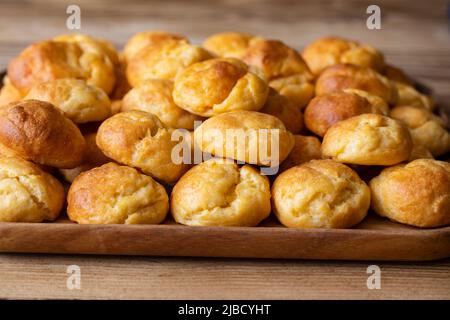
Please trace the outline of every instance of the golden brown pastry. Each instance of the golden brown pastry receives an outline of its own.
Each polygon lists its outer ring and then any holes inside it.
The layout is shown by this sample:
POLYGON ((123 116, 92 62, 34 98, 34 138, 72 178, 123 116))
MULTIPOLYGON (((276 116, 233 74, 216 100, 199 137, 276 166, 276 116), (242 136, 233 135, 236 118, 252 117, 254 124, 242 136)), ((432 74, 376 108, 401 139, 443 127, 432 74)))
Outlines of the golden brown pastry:
POLYGON ((3 80, 3 85, 0 89, 0 106, 1 106, 14 102, 21 100, 23 97, 22 93, 13 85, 12 85, 7 76, 5 76, 3 80))
POLYGON ((261 109, 266 101, 269 89, 266 82, 256 75, 249 71, 245 63, 233 58, 219 58, 197 63, 187 68, 176 78, 174 87, 173 96, 175 103, 182 108, 192 113, 207 117, 234 110, 251 110, 255 111, 261 109))
POLYGON ((365 91, 382 98, 389 104, 394 105, 397 99, 397 90, 395 84, 383 76, 372 69, 349 64, 339 64, 328 68, 321 73, 316 83, 316 95, 320 95, 346 89, 357 89, 365 91))
POLYGON ((53 41, 75 43, 81 47, 87 54, 100 55, 106 55, 112 63, 116 66, 119 62, 119 55, 117 50, 114 45, 110 42, 104 39, 94 38, 88 35, 76 33, 71 34, 65 34, 57 36, 52 39, 53 41))
POLYGON ((205 40, 204 45, 206 49, 220 57, 229 57, 238 58, 249 64, 254 72, 266 79, 271 87, 294 103, 297 108, 303 108, 314 95, 314 86, 311 82, 313 77, 305 62, 297 52, 280 41, 274 40, 270 40, 243 33, 228 32, 213 35, 205 40))
POLYGON ((433 110, 435 106, 435 102, 432 98, 417 91, 413 86, 401 83, 402 82, 395 82, 396 87, 398 92, 398 98, 396 104, 398 106, 406 106, 404 105, 421 107, 425 108, 429 110, 433 110))
POLYGON ((259 68, 267 80, 272 80, 282 77, 286 77, 298 74, 303 74, 312 77, 312 76, 308 67, 300 55, 292 48, 277 40, 270 40, 258 37, 256 37, 250 40, 249 46, 242 57, 242 60, 248 64, 259 68))
POLYGON ((201 121, 203 118, 197 115, 192 114, 177 106, 173 100, 172 94, 173 90, 173 83, 171 80, 157 79, 145 80, 142 84, 128 92, 122 101, 121 111, 139 110, 151 113, 155 115, 167 126, 174 128, 184 128, 192 131, 194 127, 194 121, 201 121))
POLYGON ((308 103, 314 96, 314 92, 315 88, 310 79, 308 75, 302 74, 298 74, 290 76, 274 79, 269 82, 269 86, 277 91, 279 94, 284 96, 294 103, 298 108, 304 108, 308 103))
POLYGON ((195 142, 202 152, 206 152, 218 157, 228 158, 237 160, 252 164, 267 166, 276 166, 284 160, 292 149, 294 145, 294 140, 293 136, 279 119, 273 116, 257 112, 240 110, 226 113, 208 119, 194 131, 194 136, 195 142))
POLYGON ((223 57, 242 58, 245 52, 249 45, 250 41, 254 36, 246 33, 234 32, 224 32, 215 34, 207 38, 203 43, 203 47, 214 54, 219 57, 223 57))
POLYGON ((114 88, 110 95, 111 100, 120 100, 124 97, 127 92, 131 90, 131 85, 130 85, 126 76, 126 63, 122 60, 124 60, 123 56, 120 56, 119 63, 115 68, 115 76, 116 80, 114 88))
POLYGON ((299 108, 295 106, 293 102, 284 96, 281 95, 271 88, 266 102, 263 107, 259 112, 275 116, 282 121, 286 128, 288 130, 292 133, 295 134, 299 133, 303 128, 303 116, 299 108))
POLYGON ((295 143, 293 148, 286 159, 282 163, 280 167, 281 172, 293 167, 309 161, 315 159, 322 159, 321 142, 317 137, 311 136, 295 135, 294 137, 295 143))
MULTIPOLYGON (((367 100, 374 110, 378 110, 378 114, 388 115, 390 110, 390 108, 386 101, 384 100, 380 97, 363 90, 355 89, 349 88, 351 89, 343 89, 342 92, 348 93, 352 93, 364 98, 367 100)), ((375 113, 377 112, 372 112, 375 113)))
POLYGON ((109 163, 83 173, 76 178, 69 189, 67 213, 71 220, 80 224, 158 224, 164 220, 169 209, 168 196, 164 188, 150 177, 143 174, 133 168, 118 165, 114 163, 109 163))
POLYGON ((114 115, 120 112, 121 112, 122 106, 122 100, 112 100, 111 103, 111 115, 114 115))
POLYGON ((76 177, 83 172, 110 162, 112 161, 103 154, 103 153, 98 147, 96 143, 96 132, 89 133, 83 134, 86 142, 86 146, 85 153, 83 159, 83 163, 79 166, 72 169, 59 169, 59 171, 65 180, 69 182, 73 182, 76 177))
POLYGON ((387 78, 393 81, 402 83, 411 86, 413 86, 413 82, 410 78, 402 69, 395 67, 391 65, 386 65, 386 66, 383 73, 387 78))
POLYGON ((12 103, 0 108, 0 143, 12 151, 15 155, 39 164, 60 168, 72 168, 81 164, 83 157, 85 146, 85 141, 79 129, 57 109, 51 104, 46 102, 35 100, 24 100, 12 103))
POLYGON ((171 194, 171 212, 176 222, 187 225, 194 226, 256 226, 264 219, 269 216, 271 210, 270 199, 270 188, 268 179, 260 174, 256 169, 249 165, 239 166, 230 160, 220 159, 211 159, 192 168, 177 182, 171 194))
POLYGON ((391 165, 399 163, 408 159, 411 153, 413 145, 411 136, 407 127, 400 122, 391 118, 377 114, 362 114, 337 123, 327 130, 322 142, 322 152, 325 157, 330 157, 337 161, 345 163, 365 165, 391 165))
POLYGON ((172 80, 183 70, 192 64, 212 58, 211 54, 201 47, 190 44, 186 41, 165 41, 154 46, 148 47, 144 50, 139 51, 131 60, 127 62, 126 73, 127 78, 132 87, 135 87, 144 81, 150 79, 167 79, 172 80))
POLYGON ((408 162, 418 159, 434 159, 434 158, 432 154, 427 147, 417 141, 418 140, 413 139, 413 146, 408 162))
POLYGON ((443 119, 435 115, 428 110, 423 108, 408 106, 399 106, 392 109, 391 112, 390 117, 404 122, 409 128, 414 142, 427 148, 435 157, 443 155, 450 151, 450 134, 444 126, 445 125, 443 119))
POLYGON ((427 159, 420 159, 411 162, 384 169, 381 174, 370 181, 370 186, 372 193, 372 207, 375 212, 381 216, 386 217, 394 221, 418 227, 436 227, 450 224, 450 164, 446 162, 427 159))
POLYGON ((380 98, 376 96, 373 96, 378 103, 370 101, 359 93, 363 92, 359 90, 349 91, 337 91, 317 96, 311 100, 305 110, 305 124, 308 129, 319 136, 323 137, 328 129, 337 122, 350 118, 357 115, 368 113, 384 114, 387 115, 389 109, 386 103, 380 98))
POLYGON ((145 31, 134 34, 131 38, 130 37, 124 47, 123 53, 125 61, 129 61, 133 59, 141 50, 156 46, 161 44, 161 43, 173 41, 178 41, 182 40, 187 41, 187 39, 183 36, 176 34, 163 31, 145 31))
POLYGON ((73 78, 85 80, 88 84, 97 86, 104 90, 108 95, 112 90, 115 83, 114 64, 104 50, 99 50, 87 49, 76 42, 64 41, 43 41, 29 46, 8 64, 8 76, 12 84, 25 95, 32 87, 38 83, 63 78, 73 78))
POLYGON ((269 86, 273 88, 280 94, 288 98, 299 108, 304 107, 314 95, 314 87, 311 82, 313 78, 311 73, 308 67, 300 55, 294 49, 289 47, 280 41, 263 39, 264 38, 255 37, 249 42, 249 46, 243 55, 242 60, 253 67, 258 68, 269 82, 269 86))
POLYGON ((33 222, 52 221, 57 218, 64 204, 64 189, 57 179, 44 171, 37 165, 17 157, 6 157, 0 156, 0 221, 5 222, 33 222))
POLYGON ((272 187, 272 203, 275 214, 283 225, 294 228, 349 228, 361 222, 366 215, 370 205, 370 189, 358 176, 353 170, 342 164, 329 160, 312 160, 303 164, 284 171, 276 179, 272 187))
POLYGON ((46 82, 42 82, 31 88, 25 98, 39 100, 49 102, 61 111, 68 118, 77 123, 83 123, 97 121, 101 121, 107 118, 111 115, 111 103, 108 97, 104 91, 98 87, 86 84, 83 80, 73 79, 57 79, 46 82))
POLYGON ((305 47, 301 55, 315 75, 319 74, 327 67, 342 63, 348 63, 371 68, 382 72, 385 67, 384 57, 382 53, 376 49, 370 46, 362 45, 356 41, 352 41, 337 37, 325 37, 316 40, 305 47))
POLYGON ((98 146, 106 156, 120 163, 140 169, 143 172, 161 181, 168 183, 176 181, 190 167, 186 164, 177 164, 172 161, 172 150, 179 143, 176 141, 172 141, 171 137, 174 129, 168 128, 155 116, 149 113, 138 111, 128 111, 119 113, 104 121, 99 128, 96 139, 98 146))

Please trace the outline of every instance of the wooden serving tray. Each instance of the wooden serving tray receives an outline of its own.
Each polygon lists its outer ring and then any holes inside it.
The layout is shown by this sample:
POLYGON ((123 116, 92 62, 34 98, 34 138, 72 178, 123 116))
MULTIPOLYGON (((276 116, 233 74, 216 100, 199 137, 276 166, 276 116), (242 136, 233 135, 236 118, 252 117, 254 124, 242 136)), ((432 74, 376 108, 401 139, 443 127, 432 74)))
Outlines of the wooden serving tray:
MULTIPOLYGON (((430 229, 420 229, 399 224, 379 217, 372 213, 361 223, 353 229, 289 229, 282 226, 275 218, 271 217, 264 221, 257 227, 190 227, 180 225, 169 219, 160 225, 78 225, 63 217, 55 222, 47 223, 8 223, 0 222, 0 252, 80 254, 129 255, 163 256, 266 258, 341 260, 372 260, 415 261, 436 260, 450 257, 450 227, 430 229)), ((431 94, 431 89, 417 82, 416 88, 423 93, 431 94)), ((445 119, 449 119, 450 109, 444 107, 439 110, 445 119)), ((0 80, 4 78, 5 72, 0 72, 0 80)))
POLYGON ((352 229, 289 229, 282 226, 271 217, 257 227, 191 227, 179 225, 169 220, 160 225, 79 225, 64 219, 51 223, 0 223, 0 252, 81 254, 130 255, 164 256, 219 257, 274 258, 299 259, 364 260, 386 260, 409 261, 434 260, 450 257, 450 227, 431 229, 418 229, 391 222, 370 214, 360 225, 352 229))

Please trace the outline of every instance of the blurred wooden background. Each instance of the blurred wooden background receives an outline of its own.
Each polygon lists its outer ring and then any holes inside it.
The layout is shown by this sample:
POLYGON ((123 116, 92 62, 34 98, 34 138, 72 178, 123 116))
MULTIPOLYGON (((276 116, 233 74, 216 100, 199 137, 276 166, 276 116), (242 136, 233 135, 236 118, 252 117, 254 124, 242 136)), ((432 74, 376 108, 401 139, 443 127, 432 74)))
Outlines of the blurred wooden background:
MULTIPOLYGON (((229 0, 210 1, 202 0, 184 1, 96 0, 0 0, 0 69, 5 68, 9 60, 31 42, 69 32, 66 28, 66 9, 68 4, 78 4, 81 8, 81 32, 109 39, 120 47, 136 31, 159 29, 185 34, 198 44, 211 33, 231 30, 248 32, 282 40, 299 49, 317 37, 325 35, 339 35, 372 44, 385 52, 388 61, 405 69, 409 74, 433 88, 442 102, 450 102, 450 38, 448 18, 448 4, 446 0, 340 1, 311 0, 307 1, 229 0), (366 26, 366 7, 374 2, 381 7, 382 30, 368 30, 366 26)), ((275 298, 279 299, 346 298, 363 299, 376 298, 450 298, 450 260, 422 263, 377 263, 382 269, 382 290, 367 290, 366 283, 368 262, 273 261, 240 259, 186 259, 178 258, 71 256, 0 254, 0 298, 166 298, 188 299, 209 298, 262 299, 275 298), (71 264, 80 265, 82 274, 82 290, 69 291, 66 287, 66 267, 71 264)))
POLYGON ((0 67, 6 66, 9 59, 31 42, 69 32, 66 28, 66 9, 69 4, 78 4, 81 9, 81 32, 109 39, 119 47, 135 32, 156 29, 172 31, 187 35, 195 42, 199 43, 207 36, 216 32, 233 30, 242 31, 279 39, 299 49, 317 37, 325 35, 337 35, 355 39, 372 44, 385 52, 389 61, 404 68, 413 76, 432 86, 440 96, 450 97, 450 40, 448 18, 448 1, 442 0, 424 1, 420 0, 368 1, 362 0, 306 1, 284 0, 277 1, 261 0, 221 0, 215 1, 195 0, 189 1, 97 0, 0 0, 0 67), (382 30, 369 30, 366 26, 366 7, 373 2, 381 6, 382 30))

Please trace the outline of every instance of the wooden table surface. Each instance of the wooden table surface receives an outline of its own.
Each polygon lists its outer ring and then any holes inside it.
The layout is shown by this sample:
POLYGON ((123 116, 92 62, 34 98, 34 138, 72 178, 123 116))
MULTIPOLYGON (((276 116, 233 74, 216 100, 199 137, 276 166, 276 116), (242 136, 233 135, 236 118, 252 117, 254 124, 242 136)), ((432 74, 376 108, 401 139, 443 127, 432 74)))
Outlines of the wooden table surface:
MULTIPOLYGON (((160 1, 114 0, 110 1, 92 0, 65 1, 49 0, 0 0, 0 68, 6 66, 8 61, 30 42, 68 32, 65 26, 67 5, 75 2, 81 6, 81 32, 107 38, 120 47, 136 31, 158 29, 186 34, 195 42, 200 42, 207 34, 229 30, 243 31, 279 39, 299 49, 311 40, 323 35, 339 35, 369 43, 383 50, 389 62, 404 68, 412 76, 434 88, 439 102, 450 102, 450 42, 447 1, 376 1, 381 7, 382 30, 368 30, 366 26, 366 7, 375 1, 275 1, 243 0, 201 1, 160 1)), ((260 260, 189 258, 73 256, 10 254, 0 254, 0 298, 88 298, 227 299, 305 299, 326 298, 341 299, 450 298, 450 260, 420 263, 260 260), (368 290, 366 283, 368 275, 365 270, 371 263, 381 267, 381 290, 368 290), (68 265, 79 265, 81 273, 81 289, 69 290, 66 285, 68 265)))

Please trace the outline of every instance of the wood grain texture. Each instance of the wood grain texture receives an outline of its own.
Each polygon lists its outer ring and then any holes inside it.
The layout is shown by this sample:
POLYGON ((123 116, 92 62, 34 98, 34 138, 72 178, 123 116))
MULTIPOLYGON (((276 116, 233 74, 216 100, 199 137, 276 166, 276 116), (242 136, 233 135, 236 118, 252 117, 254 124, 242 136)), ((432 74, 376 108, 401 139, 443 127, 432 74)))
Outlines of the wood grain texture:
POLYGON ((0 223, 0 252, 49 253, 65 253, 126 255, 209 257, 279 258, 294 259, 378 260, 411 261, 434 260, 450 257, 450 227, 423 230, 405 226, 369 215, 356 229, 289 229, 270 219, 257 227, 190 227, 179 225, 169 221, 160 225, 79 225, 63 220, 53 223, 0 223))
MULTIPOLYGON (((450 260, 422 263, 377 263, 382 268, 382 290, 368 290, 366 284, 368 263, 353 262, 184 258, 117 257, 76 255, 14 254, 0 254, 0 298, 151 298, 168 299, 234 298, 311 299, 324 298, 343 299, 347 298, 362 299, 373 298, 450 299, 450 260), (69 291, 66 287, 66 267, 71 264, 80 265, 82 274, 82 290, 69 291)), ((155 1, 121 0, 78 0, 82 10, 82 32, 109 39, 120 47, 130 35, 141 30, 161 29, 185 34, 198 43, 211 33, 227 30, 244 31, 282 40, 299 49, 318 36, 333 34, 344 36, 372 44, 384 51, 389 62, 404 68, 410 75, 432 87, 442 103, 450 101, 450 42, 446 0, 426 1, 397 0, 376 2, 382 8, 382 30, 372 31, 365 27, 365 9, 371 0, 328 1, 322 0, 298 1, 291 0, 271 1, 265 0, 173 1, 161 0, 155 1)), ((76 1, 66 0, 0 0, 0 70, 30 42, 69 32, 65 29, 66 7, 76 1)))
POLYGON ((106 257, 99 258, 94 256, 39 255, 2 254, 0 266, 0 298, 24 298, 28 299, 43 298, 109 299, 113 298, 132 299, 450 299, 450 260, 441 261, 439 264, 431 263, 341 262, 302 261, 284 260, 267 260, 192 258, 106 257), (368 264, 377 264, 381 269, 381 290, 369 290, 366 285, 368 264), (81 290, 68 290, 66 286, 67 276, 66 270, 69 265, 79 265, 81 272, 81 290))

